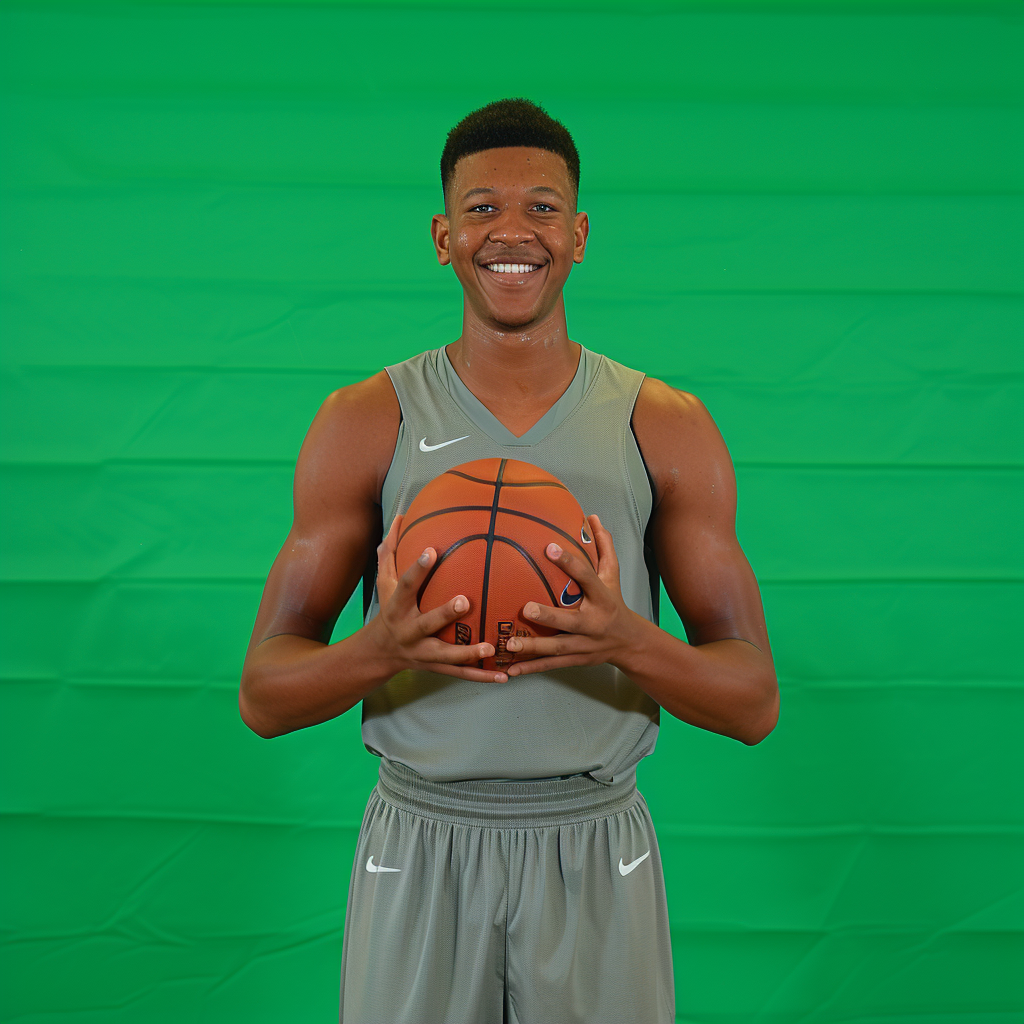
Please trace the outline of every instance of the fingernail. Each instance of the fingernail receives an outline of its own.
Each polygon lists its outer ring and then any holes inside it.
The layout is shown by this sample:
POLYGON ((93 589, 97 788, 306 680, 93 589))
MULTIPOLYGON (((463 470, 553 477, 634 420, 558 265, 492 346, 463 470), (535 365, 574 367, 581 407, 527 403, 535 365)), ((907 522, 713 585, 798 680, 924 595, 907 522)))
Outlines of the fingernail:
POLYGON ((488 644, 481 644, 479 650, 479 658, 486 658, 491 657, 494 653, 494 649, 488 644))
POLYGON ((497 684, 505 681, 507 681, 507 677, 502 674, 496 674, 494 680, 497 684))
POLYGON ((516 639, 512 639, 507 642, 506 646, 507 650, 514 651, 518 651, 522 649, 522 644, 520 640, 516 639))
POLYGON ((426 566, 429 562, 430 558, 429 548, 422 553, 418 560, 418 564, 422 566, 426 566))
POLYGON ((563 552, 561 547, 554 543, 550 543, 548 547, 548 552, 552 558, 557 558, 561 556, 563 552))
POLYGON ((538 616, 539 612, 539 608, 537 604, 530 602, 524 608, 524 614, 530 618, 534 618, 538 616))
POLYGON ((468 606, 468 601, 464 598, 460 596, 454 600, 454 608, 455 612, 460 614, 467 610, 468 606))

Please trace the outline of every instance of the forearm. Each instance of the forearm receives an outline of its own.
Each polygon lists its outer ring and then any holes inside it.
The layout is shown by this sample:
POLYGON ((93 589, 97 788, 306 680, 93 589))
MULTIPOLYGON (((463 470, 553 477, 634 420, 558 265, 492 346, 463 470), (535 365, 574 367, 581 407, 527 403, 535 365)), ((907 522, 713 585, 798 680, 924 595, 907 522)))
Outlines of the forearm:
POLYGON ((771 658, 752 644, 740 639, 725 639, 694 647, 677 638, 640 616, 633 614, 630 642, 621 655, 612 659, 614 664, 672 715, 693 725, 752 744, 759 742, 772 731, 778 718, 779 692, 771 658))
POLYGON ((324 644, 298 635, 286 634, 270 637, 250 652, 243 669, 239 700, 240 712, 244 722, 257 734, 269 738, 327 721, 344 713, 393 676, 403 666, 392 656, 386 655, 377 618, 350 636, 333 644, 324 644))

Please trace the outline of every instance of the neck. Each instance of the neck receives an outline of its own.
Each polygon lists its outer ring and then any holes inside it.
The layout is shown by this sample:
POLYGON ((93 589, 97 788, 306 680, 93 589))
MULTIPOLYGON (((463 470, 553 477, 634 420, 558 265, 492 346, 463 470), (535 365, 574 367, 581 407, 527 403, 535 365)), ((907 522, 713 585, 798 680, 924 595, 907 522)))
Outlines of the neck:
POLYGON ((573 379, 579 364, 580 346, 568 339, 563 305, 561 299, 546 319, 522 328, 510 328, 482 322, 474 317, 464 316, 463 334, 445 349, 458 375, 474 395, 517 436, 521 436, 564 392, 573 379))
POLYGON ((513 391, 540 399, 555 389, 560 394, 570 382, 578 364, 579 346, 568 338, 563 301, 560 299, 545 319, 520 328, 485 322, 465 311, 462 335, 447 347, 448 356, 459 375, 475 394, 483 400, 481 391, 498 395, 513 391))

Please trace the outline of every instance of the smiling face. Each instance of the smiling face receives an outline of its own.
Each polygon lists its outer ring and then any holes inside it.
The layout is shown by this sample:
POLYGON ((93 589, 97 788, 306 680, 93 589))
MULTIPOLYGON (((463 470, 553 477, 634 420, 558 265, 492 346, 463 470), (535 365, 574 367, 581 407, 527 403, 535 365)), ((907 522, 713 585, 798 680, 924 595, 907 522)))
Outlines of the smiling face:
POLYGON ((451 263, 465 293, 465 313, 492 327, 522 329, 544 321, 561 304, 562 290, 573 264, 582 262, 589 228, 586 214, 575 212, 575 190, 563 158, 545 150, 527 147, 504 147, 478 152, 458 159, 446 198, 447 216, 436 215, 431 228, 440 264, 451 263))

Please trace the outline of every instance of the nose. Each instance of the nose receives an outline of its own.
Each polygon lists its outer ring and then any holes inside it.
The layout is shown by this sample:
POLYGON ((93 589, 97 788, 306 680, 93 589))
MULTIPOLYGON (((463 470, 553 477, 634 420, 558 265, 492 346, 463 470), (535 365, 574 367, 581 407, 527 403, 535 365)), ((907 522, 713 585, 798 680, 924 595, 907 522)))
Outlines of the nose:
POLYGON ((511 247, 521 242, 533 240, 534 233, 520 204, 509 204, 492 224, 488 237, 490 241, 501 242, 511 247))

